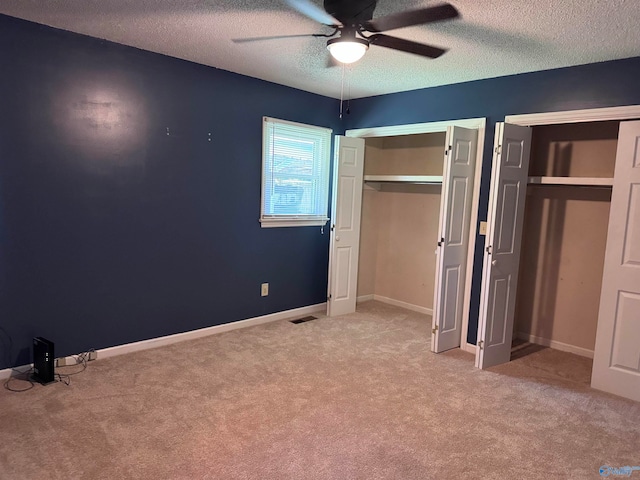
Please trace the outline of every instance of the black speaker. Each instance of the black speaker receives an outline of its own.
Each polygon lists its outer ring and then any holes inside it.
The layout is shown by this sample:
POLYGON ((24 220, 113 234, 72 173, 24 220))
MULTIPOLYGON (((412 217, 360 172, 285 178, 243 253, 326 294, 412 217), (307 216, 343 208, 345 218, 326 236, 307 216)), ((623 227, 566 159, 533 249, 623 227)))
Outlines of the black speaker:
POLYGON ((54 371, 55 367, 54 362, 55 357, 54 352, 54 343, 41 337, 35 337, 33 340, 33 372, 32 379, 44 385, 54 382, 54 371))

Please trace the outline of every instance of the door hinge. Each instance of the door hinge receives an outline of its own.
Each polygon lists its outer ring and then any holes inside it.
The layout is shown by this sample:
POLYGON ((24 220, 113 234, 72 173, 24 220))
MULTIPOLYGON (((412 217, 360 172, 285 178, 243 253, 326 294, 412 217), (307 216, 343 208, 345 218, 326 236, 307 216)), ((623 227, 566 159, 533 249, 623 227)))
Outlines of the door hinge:
POLYGON ((483 347, 484 343, 481 339, 478 343, 478 346, 480 350, 483 350, 483 347))
POLYGON ((487 246, 485 250, 486 250, 486 252, 490 255, 492 252, 492 246, 490 245, 488 246, 487 246))
POLYGON ((332 296, 330 293, 327 298, 327 300, 331 300, 332 296))
POLYGON ((442 237, 440 241, 439 241, 437 245, 438 245, 438 247, 442 246, 444 243, 445 239, 442 237))
POLYGON ((438 330, 438 325, 436 325, 432 330, 432 334, 434 334, 435 335, 438 330))
POLYGON ((494 150, 495 152, 495 153, 499 154, 501 153, 502 145, 497 145, 499 146, 496 146, 494 150))

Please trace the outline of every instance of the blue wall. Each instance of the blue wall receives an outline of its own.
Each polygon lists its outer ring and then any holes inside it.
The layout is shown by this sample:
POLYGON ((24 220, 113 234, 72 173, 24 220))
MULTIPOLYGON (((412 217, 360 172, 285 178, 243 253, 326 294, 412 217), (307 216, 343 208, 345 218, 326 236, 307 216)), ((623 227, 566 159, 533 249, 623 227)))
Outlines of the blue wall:
POLYGON ((55 342, 57 355, 66 355, 214 325, 326 301, 328 237, 317 228, 259 228, 262 125, 264 115, 333 128, 336 133, 343 132, 336 100, 155 54, 10 18, 0 15, 0 97, 3 103, 0 118, 0 369, 31 362, 31 337, 41 335, 55 342), (270 296, 260 297, 260 283, 270 282, 270 296))
MULTIPOLYGON (((504 120, 504 115, 581 109, 640 104, 640 57, 628 59, 484 80, 361 99, 351 101, 351 111, 347 128, 359 128, 417 123, 479 117, 487 117, 487 123, 478 221, 486 221, 495 122, 504 120)), ((468 342, 476 343, 484 237, 477 237, 474 266, 468 342)), ((429 64, 425 61, 425 75, 428 75, 429 64)))

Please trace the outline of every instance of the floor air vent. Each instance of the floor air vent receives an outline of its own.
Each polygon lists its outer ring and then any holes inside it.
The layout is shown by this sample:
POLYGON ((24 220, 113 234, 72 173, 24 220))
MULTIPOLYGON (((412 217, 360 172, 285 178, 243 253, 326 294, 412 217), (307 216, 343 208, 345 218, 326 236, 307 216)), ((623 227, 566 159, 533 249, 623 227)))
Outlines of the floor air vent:
POLYGON ((313 316, 307 316, 305 317, 293 320, 290 320, 290 322, 294 324, 298 324, 308 322, 317 319, 317 317, 313 316))

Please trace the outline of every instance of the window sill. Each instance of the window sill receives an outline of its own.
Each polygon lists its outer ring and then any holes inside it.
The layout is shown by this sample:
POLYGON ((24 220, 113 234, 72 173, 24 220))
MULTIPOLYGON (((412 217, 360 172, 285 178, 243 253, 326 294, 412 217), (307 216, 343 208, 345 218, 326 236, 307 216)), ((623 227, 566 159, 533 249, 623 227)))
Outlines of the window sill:
POLYGON ((297 219, 293 218, 285 219, 267 218, 263 218, 259 220, 262 228, 289 227, 325 226, 329 218, 321 219, 297 219))

